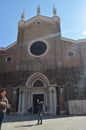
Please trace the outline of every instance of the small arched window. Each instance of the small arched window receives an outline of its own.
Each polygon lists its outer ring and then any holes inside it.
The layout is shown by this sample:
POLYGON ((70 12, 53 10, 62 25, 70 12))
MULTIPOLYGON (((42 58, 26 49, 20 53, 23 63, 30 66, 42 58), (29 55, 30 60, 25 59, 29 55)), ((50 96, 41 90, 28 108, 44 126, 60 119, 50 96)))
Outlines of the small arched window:
POLYGON ((41 80, 36 80, 33 85, 33 87, 43 87, 43 84, 41 80))

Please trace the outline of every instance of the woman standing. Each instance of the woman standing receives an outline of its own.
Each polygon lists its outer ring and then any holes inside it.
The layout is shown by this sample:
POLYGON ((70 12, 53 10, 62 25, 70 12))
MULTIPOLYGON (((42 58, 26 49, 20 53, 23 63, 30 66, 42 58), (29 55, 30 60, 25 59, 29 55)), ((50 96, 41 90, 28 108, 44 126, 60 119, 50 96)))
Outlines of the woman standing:
POLYGON ((43 101, 39 101, 39 99, 37 99, 37 103, 38 115, 38 121, 37 125, 42 124, 42 120, 43 110, 43 101))
POLYGON ((6 97, 6 90, 5 89, 1 89, 0 92, 0 130, 1 130, 2 123, 5 117, 6 111, 8 104, 8 99, 6 97))

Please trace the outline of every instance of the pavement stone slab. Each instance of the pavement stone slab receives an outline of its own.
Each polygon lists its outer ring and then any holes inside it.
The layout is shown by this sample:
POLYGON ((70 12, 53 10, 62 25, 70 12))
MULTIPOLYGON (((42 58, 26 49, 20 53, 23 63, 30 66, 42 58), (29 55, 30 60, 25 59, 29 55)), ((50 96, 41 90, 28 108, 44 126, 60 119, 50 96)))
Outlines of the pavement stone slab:
POLYGON ((12 116, 7 116, 5 121, 2 126, 2 130, 86 130, 86 116, 62 116, 64 117, 60 116, 44 116, 43 123, 42 125, 37 125, 37 116, 30 116, 30 117, 27 115, 10 115, 12 116))

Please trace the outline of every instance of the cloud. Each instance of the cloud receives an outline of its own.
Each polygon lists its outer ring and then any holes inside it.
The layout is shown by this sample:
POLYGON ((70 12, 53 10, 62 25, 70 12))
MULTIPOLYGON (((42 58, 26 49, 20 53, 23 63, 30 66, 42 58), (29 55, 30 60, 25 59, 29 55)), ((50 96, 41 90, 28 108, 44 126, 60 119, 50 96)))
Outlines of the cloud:
POLYGON ((86 30, 85 31, 84 29, 83 34, 86 35, 86 30))

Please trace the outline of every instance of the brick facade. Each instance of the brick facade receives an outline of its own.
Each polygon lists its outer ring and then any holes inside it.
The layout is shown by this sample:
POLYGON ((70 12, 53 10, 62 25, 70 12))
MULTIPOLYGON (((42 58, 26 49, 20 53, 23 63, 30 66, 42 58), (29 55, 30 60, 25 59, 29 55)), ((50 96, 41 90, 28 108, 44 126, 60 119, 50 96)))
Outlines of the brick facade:
POLYGON ((1 87, 6 87, 7 91, 7 96, 11 105, 12 109, 12 112, 16 112, 18 111, 19 99, 19 90, 20 88, 25 86, 28 79, 33 74, 38 72, 46 76, 49 82, 49 86, 55 87, 57 95, 57 104, 58 108, 57 112, 65 111, 67 112, 65 103, 66 104, 68 100, 82 99, 86 99, 86 93, 85 95, 86 90, 85 81, 85 73, 86 59, 85 61, 86 55, 86 40, 73 40, 61 37, 60 20, 61 19, 57 16, 48 17, 44 16, 38 14, 38 15, 26 21, 23 19, 20 20, 18 24, 18 32, 17 41, 11 45, 6 48, 4 48, 0 49, 0 83, 1 87), (36 56, 38 55, 34 55, 30 52, 30 48, 32 44, 37 41, 41 41, 46 44, 47 48, 46 52, 42 55, 36 56))

